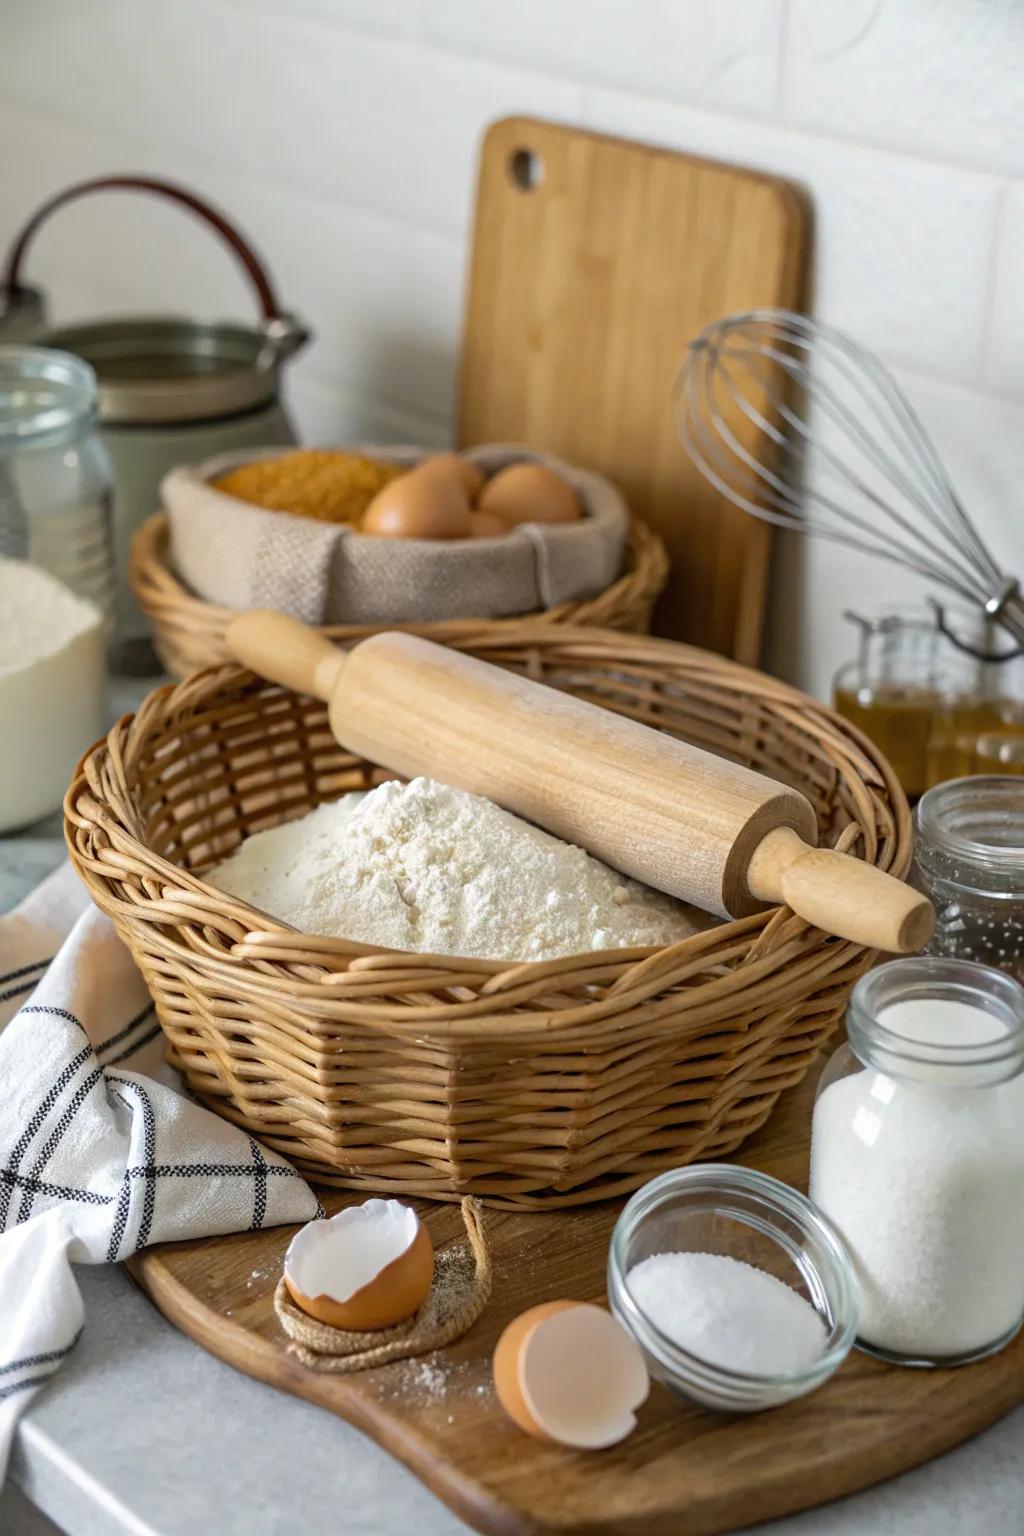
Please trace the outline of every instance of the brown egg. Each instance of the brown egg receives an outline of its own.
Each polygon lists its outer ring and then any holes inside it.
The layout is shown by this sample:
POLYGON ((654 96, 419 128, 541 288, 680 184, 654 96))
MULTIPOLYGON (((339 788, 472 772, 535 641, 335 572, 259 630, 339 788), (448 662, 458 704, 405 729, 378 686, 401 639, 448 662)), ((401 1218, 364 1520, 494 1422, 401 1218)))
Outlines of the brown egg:
POLYGON ((561 1299, 534 1307, 513 1320, 500 1336, 494 1352, 492 1366, 496 1391, 503 1408, 520 1428, 536 1438, 581 1449, 601 1449, 620 1442, 636 1427, 635 1410, 645 1401, 649 1390, 648 1374, 640 1347, 623 1326, 603 1307, 561 1299))
POLYGON ((374 498, 365 512, 360 527, 361 533, 389 538, 436 539, 464 538, 470 536, 470 508, 468 498, 460 483, 452 476, 418 468, 387 484, 374 498))
POLYGON ((470 501, 475 500, 484 483, 484 475, 477 466, 461 455, 454 453, 445 453, 432 456, 420 462, 416 469, 447 475, 456 479, 462 486, 470 501))
POLYGON ((476 511, 471 514, 470 520, 471 524, 470 537, 477 539, 507 536, 512 531, 509 524, 492 512, 476 511))
POLYGON ((581 514, 575 494, 566 482, 546 466, 520 462, 503 469, 487 481, 477 500, 478 510, 495 514, 511 525, 526 523, 559 523, 577 521, 581 514))
POLYGON ((331 1327, 358 1332, 386 1329, 410 1317, 425 1303, 433 1282, 434 1256, 430 1238, 415 1212, 397 1200, 373 1198, 357 1206, 349 1206, 330 1219, 309 1221, 293 1238, 284 1260, 284 1284, 298 1308, 331 1327))

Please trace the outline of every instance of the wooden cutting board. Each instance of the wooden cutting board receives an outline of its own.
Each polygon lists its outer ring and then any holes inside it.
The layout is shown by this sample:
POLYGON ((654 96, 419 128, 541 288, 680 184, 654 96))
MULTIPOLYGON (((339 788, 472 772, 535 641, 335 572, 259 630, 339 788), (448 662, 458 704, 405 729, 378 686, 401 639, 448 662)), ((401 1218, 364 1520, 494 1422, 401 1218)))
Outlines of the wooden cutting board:
MULTIPOLYGON (((967 1439, 1024 1400, 1024 1335, 991 1360, 952 1371, 898 1370, 854 1352, 834 1378, 815 1394, 777 1410, 735 1419, 708 1413, 655 1385, 631 1439, 609 1451, 587 1455, 533 1442, 506 1420, 491 1387, 490 1355, 504 1323, 529 1305, 559 1296, 601 1300, 608 1243, 619 1203, 552 1213, 485 1212, 485 1224, 494 1260, 495 1290, 483 1318, 461 1339, 442 1353, 349 1377, 321 1375, 301 1367, 289 1354, 271 1302, 292 1228, 158 1247, 136 1257, 128 1266, 166 1316, 213 1353, 249 1374, 331 1410, 369 1434, 399 1459, 471 1526, 496 1536, 709 1536, 834 1499, 894 1475, 967 1439)), ((738 1159, 796 1184, 805 1182, 811 1079, 788 1095, 738 1159)), ((462 1235, 459 1207, 416 1202, 438 1248, 462 1235)), ((361 1196, 330 1191, 324 1201, 332 1211, 361 1196)))
MULTIPOLYGON (((710 648, 752 665, 758 661, 768 572, 770 529, 732 506, 702 478, 681 447, 673 417, 671 388, 688 342, 704 325, 729 313, 759 306, 803 307, 809 234, 809 212, 800 192, 786 180, 526 117, 496 122, 483 140, 462 352, 458 413, 460 445, 518 441, 551 451, 617 481, 633 510, 657 530, 668 546, 674 568, 655 617, 655 632, 710 648)), ((762 437, 747 423, 746 447, 763 453, 762 437)))

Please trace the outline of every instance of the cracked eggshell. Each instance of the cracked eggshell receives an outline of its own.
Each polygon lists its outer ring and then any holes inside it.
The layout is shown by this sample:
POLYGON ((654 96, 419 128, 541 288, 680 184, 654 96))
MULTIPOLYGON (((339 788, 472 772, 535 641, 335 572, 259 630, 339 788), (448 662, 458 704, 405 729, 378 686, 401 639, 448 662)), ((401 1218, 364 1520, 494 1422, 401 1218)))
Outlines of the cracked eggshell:
POLYGON ((541 1440, 580 1449, 604 1449, 626 1438, 636 1426, 635 1410, 648 1398, 649 1378, 640 1348, 617 1320, 601 1306, 561 1299, 535 1307, 517 1317, 504 1329, 493 1354, 493 1376, 500 1403, 519 1428, 541 1440))
POLYGON ((434 1253, 430 1237, 415 1211, 396 1200, 375 1198, 347 1208, 331 1218, 311 1221, 294 1236, 284 1258, 284 1281, 291 1298, 300 1309, 327 1325, 349 1331, 361 1332, 389 1328, 413 1315, 427 1301, 434 1274, 434 1253))

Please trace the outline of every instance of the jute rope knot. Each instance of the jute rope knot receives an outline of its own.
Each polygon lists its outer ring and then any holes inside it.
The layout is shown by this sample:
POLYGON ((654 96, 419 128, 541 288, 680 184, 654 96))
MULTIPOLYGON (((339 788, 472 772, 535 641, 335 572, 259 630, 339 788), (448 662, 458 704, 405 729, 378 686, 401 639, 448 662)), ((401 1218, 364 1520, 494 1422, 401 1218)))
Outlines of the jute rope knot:
POLYGON ((466 1196, 460 1205, 467 1237, 448 1245, 436 1255, 433 1285, 425 1303, 413 1317, 389 1329, 370 1332, 350 1332, 323 1324, 297 1308, 280 1278, 273 1302, 277 1316, 290 1341, 289 1350, 305 1366, 322 1372, 353 1373, 442 1348, 469 1330, 480 1316, 492 1293, 492 1261, 483 1228, 482 1207, 477 1199, 466 1196))

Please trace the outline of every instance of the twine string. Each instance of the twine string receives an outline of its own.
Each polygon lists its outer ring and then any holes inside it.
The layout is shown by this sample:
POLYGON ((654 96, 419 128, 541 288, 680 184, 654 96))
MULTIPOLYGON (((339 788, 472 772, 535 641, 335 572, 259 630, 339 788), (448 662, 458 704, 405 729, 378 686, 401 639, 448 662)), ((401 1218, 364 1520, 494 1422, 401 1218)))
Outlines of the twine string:
POLYGON ((274 1304, 276 1315, 290 1341, 289 1350, 304 1366, 319 1371, 346 1375, 441 1349, 468 1331, 481 1315, 491 1295, 493 1280, 490 1252, 483 1226, 483 1208, 478 1200, 468 1196, 460 1202, 466 1237, 444 1248, 436 1257, 434 1281, 427 1300, 415 1315, 392 1328, 370 1332, 353 1332, 334 1328, 315 1319, 299 1309, 292 1300, 281 1277, 275 1291, 274 1304))

